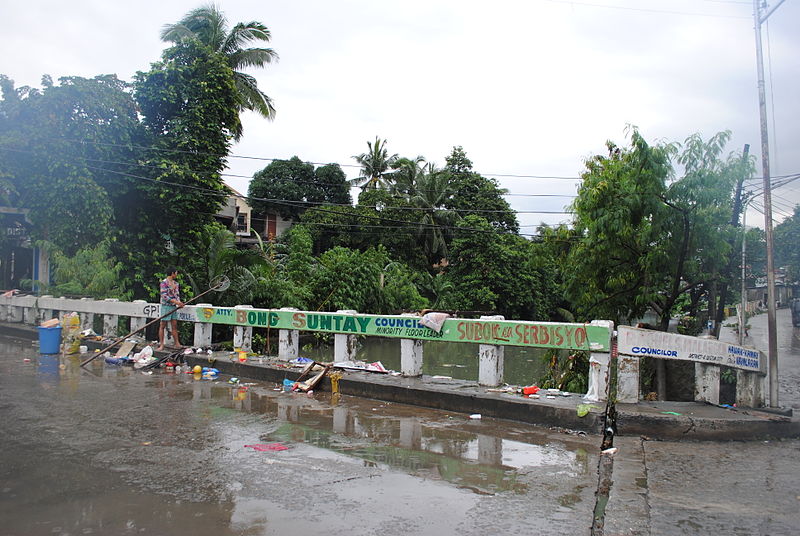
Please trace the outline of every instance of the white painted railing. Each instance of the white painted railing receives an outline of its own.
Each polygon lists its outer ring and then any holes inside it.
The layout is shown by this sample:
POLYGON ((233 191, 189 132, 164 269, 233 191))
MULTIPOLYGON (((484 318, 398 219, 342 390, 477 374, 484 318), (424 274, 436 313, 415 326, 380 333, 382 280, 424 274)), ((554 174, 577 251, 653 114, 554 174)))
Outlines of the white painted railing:
MULTIPOLYGON (((299 331, 320 331, 334 334, 334 361, 346 361, 355 359, 357 335, 401 338, 401 372, 407 376, 421 376, 423 362, 422 341, 427 340, 479 343, 479 385, 496 386, 503 383, 504 361, 504 347, 508 345, 549 348, 580 349, 591 352, 593 363, 603 363, 593 368, 594 388, 600 399, 606 399, 608 353, 610 349, 612 324, 603 320, 589 324, 507 321, 501 316, 483 317, 479 320, 448 318, 439 333, 420 324, 420 317, 415 315, 367 315, 348 310, 334 312, 300 311, 292 309, 266 310, 244 305, 233 307, 216 307, 210 304, 188 305, 177 312, 179 321, 194 323, 194 346, 212 345, 212 324, 232 325, 234 346, 246 351, 251 351, 253 327, 272 328, 279 331, 278 358, 286 361, 299 356, 299 331)), ((32 325, 72 312, 80 314, 82 329, 93 328, 97 314, 103 317, 103 336, 120 337, 118 326, 129 324, 129 332, 143 327, 147 321, 160 317, 160 305, 143 301, 125 302, 114 300, 71 299, 49 296, 0 297, 0 321, 21 322, 32 325)))

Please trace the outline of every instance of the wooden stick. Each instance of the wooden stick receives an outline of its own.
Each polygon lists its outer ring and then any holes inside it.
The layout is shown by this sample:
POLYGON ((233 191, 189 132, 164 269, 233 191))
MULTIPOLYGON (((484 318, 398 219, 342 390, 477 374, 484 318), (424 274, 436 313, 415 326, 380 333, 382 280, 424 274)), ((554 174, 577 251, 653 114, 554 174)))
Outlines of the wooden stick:
POLYGON ((217 287, 212 287, 192 298, 179 307, 166 313, 155 319, 147 323, 139 329, 132 331, 116 340, 104 348, 98 351, 92 356, 85 360, 79 365, 82 367, 89 363, 105 352, 111 349, 124 340, 133 335, 145 330, 148 327, 168 316, 193 301, 212 291, 217 289, 217 287))

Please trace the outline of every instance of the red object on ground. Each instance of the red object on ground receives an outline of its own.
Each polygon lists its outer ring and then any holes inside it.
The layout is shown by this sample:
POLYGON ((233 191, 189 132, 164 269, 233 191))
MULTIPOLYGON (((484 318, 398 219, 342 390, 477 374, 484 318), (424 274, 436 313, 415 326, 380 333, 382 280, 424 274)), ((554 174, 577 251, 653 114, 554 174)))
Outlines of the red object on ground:
POLYGON ((251 448, 258 452, 273 451, 277 451, 288 450, 288 447, 280 443, 270 443, 268 444, 264 444, 244 445, 245 448, 251 448))
POLYGON ((525 395, 536 394, 540 389, 539 387, 534 385, 535 386, 528 386, 523 388, 523 394, 525 395))

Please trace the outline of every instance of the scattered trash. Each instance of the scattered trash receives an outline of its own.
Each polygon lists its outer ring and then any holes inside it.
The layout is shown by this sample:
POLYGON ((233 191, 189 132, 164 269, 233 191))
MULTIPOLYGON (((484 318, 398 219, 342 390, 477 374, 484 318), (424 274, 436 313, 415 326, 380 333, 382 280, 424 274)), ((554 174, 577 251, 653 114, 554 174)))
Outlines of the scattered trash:
POLYGON ((446 313, 436 312, 425 313, 418 322, 422 325, 429 328, 439 334, 446 319, 450 317, 450 315, 446 313))
POLYGON ((376 372, 387 373, 388 371, 382 364, 380 361, 376 361, 378 362, 374 362, 367 365, 367 370, 369 371, 376 372))
POLYGON ((518 387, 505 385, 507 386, 500 388, 487 388, 486 391, 489 392, 516 394, 520 393, 523 391, 518 387))
POLYGON ((678 416, 682 416, 682 413, 675 412, 669 411, 663 411, 660 413, 665 414, 674 415, 678 416))
POLYGON ((288 450, 288 447, 280 443, 269 443, 265 444, 244 445, 244 448, 251 448, 255 451, 259 452, 274 451, 279 451, 288 450))
POLYGON ((51 327, 55 327, 59 325, 59 321, 57 318, 53 318, 42 322, 40 323, 40 327, 48 328, 51 327))
POLYGON ((524 395, 529 395, 536 394, 540 389, 538 386, 535 385, 531 386, 524 387, 522 391, 524 395))
POLYGON ((480 420, 482 417, 482 415, 480 414, 471 414, 469 418, 475 420, 480 420))
POLYGON ((88 346, 82 345, 80 346, 79 347, 79 352, 82 354, 88 353, 88 346))
POLYGON ((283 379, 283 390, 289 392, 294 390, 295 388, 295 382, 291 380, 287 379, 283 379))
POLYGON ((202 367, 199 365, 195 365, 192 370, 192 372, 197 373, 201 373, 202 371, 202 367))
POLYGON ((305 357, 299 357, 289 361, 289 363, 294 364, 304 364, 304 365, 313 361, 312 359, 305 357))
POLYGON ((218 374, 219 374, 219 370, 215 368, 206 367, 202 367, 202 375, 203 379, 216 379, 218 374))
POLYGON ((339 368, 347 370, 363 371, 383 373, 389 373, 391 372, 384 367, 380 361, 374 362, 368 364, 362 361, 344 361, 342 362, 336 362, 331 365, 335 368, 339 368))
POLYGON ((592 409, 600 409, 599 407, 592 404, 578 404, 576 409, 578 417, 583 417, 587 415, 592 409))
POLYGON ((24 357, 23 362, 27 363, 31 362, 31 359, 29 358, 25 358, 24 357))
POLYGON ((439 375, 435 375, 430 378, 434 379, 451 380, 452 380, 452 378, 451 376, 439 375))
POLYGON ((235 377, 233 377, 228 380, 229 385, 230 384, 239 384, 239 378, 235 377))
POLYGON ((549 399, 554 399, 557 398, 553 395, 547 395, 546 398, 549 399))
POLYGON ((532 394, 527 396, 529 397, 527 398, 534 399, 539 399, 540 397, 540 395, 538 394, 532 394))

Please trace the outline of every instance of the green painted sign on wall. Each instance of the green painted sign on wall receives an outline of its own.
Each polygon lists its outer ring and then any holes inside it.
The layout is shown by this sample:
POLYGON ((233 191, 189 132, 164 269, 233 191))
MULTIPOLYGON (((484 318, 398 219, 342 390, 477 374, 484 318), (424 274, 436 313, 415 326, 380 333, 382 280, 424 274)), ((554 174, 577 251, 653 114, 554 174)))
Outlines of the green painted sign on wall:
POLYGON ((267 328, 310 331, 453 342, 466 342, 497 345, 506 345, 609 352, 610 348, 611 328, 606 326, 589 324, 466 319, 448 318, 439 333, 419 323, 420 317, 410 316, 353 314, 281 310, 198 307, 196 313, 198 321, 205 322, 267 328))

